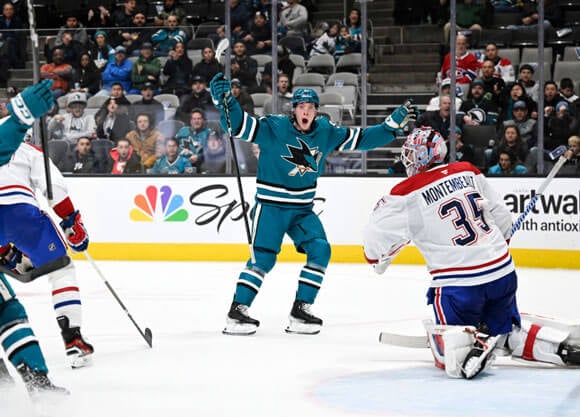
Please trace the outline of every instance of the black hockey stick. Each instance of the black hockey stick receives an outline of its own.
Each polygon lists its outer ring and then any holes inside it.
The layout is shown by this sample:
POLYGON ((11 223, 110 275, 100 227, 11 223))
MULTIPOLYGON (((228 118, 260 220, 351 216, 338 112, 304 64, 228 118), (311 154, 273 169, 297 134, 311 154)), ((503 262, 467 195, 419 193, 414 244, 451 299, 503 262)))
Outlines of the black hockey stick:
POLYGON ((106 279, 86 249, 83 253, 89 262, 95 270, 111 293, 134 325, 150 347, 152 348, 152 334, 151 329, 147 328, 143 331, 139 325, 136 322, 115 291, 106 279))

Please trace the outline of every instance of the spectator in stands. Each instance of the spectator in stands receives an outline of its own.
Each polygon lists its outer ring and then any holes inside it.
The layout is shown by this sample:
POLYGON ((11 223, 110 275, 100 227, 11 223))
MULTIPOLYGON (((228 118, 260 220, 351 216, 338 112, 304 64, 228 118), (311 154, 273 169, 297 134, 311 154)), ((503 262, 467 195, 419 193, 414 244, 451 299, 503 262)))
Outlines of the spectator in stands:
POLYGON ((64 55, 64 62, 70 65, 75 70, 78 68, 80 60, 80 55, 87 50, 83 47, 79 43, 73 40, 72 33, 67 31, 63 33, 62 38, 62 44, 58 46, 63 49, 64 55))
POLYGON ((514 155, 519 162, 523 163, 527 158, 529 151, 528 146, 521 136, 517 126, 512 120, 505 123, 501 132, 500 139, 497 144, 495 144, 493 148, 489 148, 484 151, 487 166, 489 167, 498 163, 501 152, 507 149, 514 155))
POLYGON ((282 37, 285 36, 298 36, 306 38, 308 34, 308 10, 300 4, 300 0, 287 0, 287 6, 283 8, 279 16, 278 35, 282 37))
POLYGON ((579 98, 576 94, 574 88, 574 83, 572 79, 568 78, 562 78, 560 82, 559 92, 562 97, 570 104, 576 106, 576 114, 578 110, 577 102, 579 98))
POLYGON ((114 31, 114 36, 112 36, 112 41, 114 45, 120 45, 124 39, 123 35, 126 31, 128 27, 132 26, 133 18, 137 11, 137 0, 126 0, 123 6, 115 9, 112 13, 111 18, 111 24, 114 28, 119 28, 114 31))
POLYGON ((563 101, 566 101, 564 97, 559 93, 557 85, 554 81, 550 80, 545 82, 544 87, 544 117, 549 116, 555 109, 557 104, 563 101))
POLYGON ((526 93, 533 101, 537 102, 539 97, 539 83, 533 80, 533 77, 535 70, 533 66, 529 64, 522 64, 519 68, 519 76, 518 81, 522 86, 525 89, 526 93))
POLYGON ((334 53, 335 61, 337 63, 341 56, 349 53, 356 52, 356 44, 348 30, 347 26, 341 25, 339 31, 336 41, 335 49, 334 53))
POLYGON ((236 99, 239 103, 242 108, 242 110, 252 115, 255 115, 254 110, 254 104, 253 100, 251 96, 248 92, 243 90, 242 85, 239 79, 235 78, 231 80, 232 89, 231 90, 232 94, 236 99))
POLYGON ((140 53, 141 45, 146 42, 150 42, 154 31, 151 27, 148 28, 145 13, 137 11, 133 16, 132 23, 130 27, 122 30, 120 35, 121 39, 121 45, 125 47, 130 55, 135 56, 140 53))
MULTIPOLYGON (((431 98, 426 108, 426 111, 438 111, 440 107, 440 98, 443 96, 450 96, 451 84, 451 80, 448 78, 442 80, 440 87, 440 91, 438 95, 431 98)), ((462 102, 463 92, 460 86, 456 86, 455 103, 455 107, 456 111, 460 109, 462 102)))
POLYGON ((71 172, 74 174, 80 174, 99 173, 104 172, 103 167, 104 161, 100 161, 92 149, 91 142, 91 138, 82 136, 77 139, 75 150, 67 155, 64 167, 64 172, 71 172))
POLYGON ((131 106, 130 102, 125 95, 125 91, 122 84, 118 82, 114 82, 111 87, 110 92, 110 97, 115 99, 117 105, 122 107, 125 112, 128 113, 131 106))
POLYGON ((202 165, 204 161, 204 156, 203 152, 207 145, 207 141, 210 131, 206 126, 205 122, 206 122, 204 111, 200 108, 196 108, 191 111, 189 125, 182 128, 177 132, 176 137, 178 144, 180 155, 184 156, 196 170, 199 174, 202 170, 202 165))
POLYGON ((144 113, 137 116, 137 125, 135 129, 127 133, 126 137, 136 151, 141 157, 141 163, 147 171, 152 168, 156 160, 163 155, 164 149, 164 139, 162 134, 155 127, 151 122, 151 115, 144 113))
POLYGON ((482 56, 480 60, 482 63, 486 60, 490 60, 494 65, 494 71, 493 76, 503 79, 504 82, 511 82, 515 81, 515 73, 514 68, 510 60, 506 58, 499 56, 497 44, 494 42, 487 42, 485 48, 485 52, 482 56))
POLYGON ((525 102, 528 109, 528 113, 532 118, 537 119, 538 115, 536 102, 531 99, 526 93, 522 84, 518 82, 515 82, 504 89, 504 93, 501 98, 501 111, 500 120, 504 121, 513 119, 513 106, 517 101, 521 101, 525 102))
POLYGON ((242 33, 240 38, 246 43, 248 50, 248 55, 261 54, 270 54, 272 45, 271 34, 271 29, 269 23, 266 19, 266 17, 263 13, 258 11, 254 16, 253 22, 250 27, 249 31, 242 33))
POLYGON ((358 8, 353 8, 349 13, 347 20, 347 25, 349 37, 344 36, 349 40, 349 52, 361 52, 362 35, 362 31, 361 12, 358 8))
POLYGON ((226 147, 223 138, 215 131, 211 130, 208 135, 206 146, 204 148, 204 156, 203 171, 209 173, 225 173, 226 169, 226 147))
POLYGON ((552 111, 545 115, 545 130, 544 149, 548 150, 552 150, 561 145, 566 145, 569 137, 578 134, 579 123, 577 118, 570 114, 570 106, 568 102, 563 100, 556 104, 552 111))
MULTIPOLYGON (((450 114, 451 100, 450 95, 440 96, 440 101, 439 110, 435 111, 427 111, 421 114, 417 120, 414 126, 410 126, 410 128, 424 126, 429 126, 441 133, 444 138, 448 139, 449 137, 450 114)), ((456 124, 460 126, 460 123, 456 124)))
POLYGON ((223 72, 223 67, 218 61, 215 56, 215 51, 210 47, 205 47, 202 51, 202 60, 195 65, 193 69, 193 76, 199 76, 206 80, 210 80, 219 72, 223 72))
MULTIPOLYGON (((280 114, 291 115, 292 111, 292 94, 289 88, 289 77, 285 74, 281 73, 278 77, 277 90, 277 108, 275 109, 272 108, 272 101, 265 103, 264 110, 264 114, 280 114)), ((271 88, 269 93, 271 94, 271 88)))
POLYGON ((248 30, 248 26, 251 18, 251 11, 246 4, 246 2, 238 0, 229 0, 230 7, 231 31, 232 39, 237 40, 241 39, 243 34, 248 30))
POLYGON ((2 14, 0 17, 0 36, 2 42, 5 42, 5 51, 10 51, 5 62, 9 68, 13 68, 17 69, 24 68, 26 46, 26 37, 24 31, 24 25, 20 17, 15 14, 15 6, 10 2, 5 2, 2 8, 2 14))
MULTIPOLYGON (((539 17, 537 9, 537 0, 524 0, 520 2, 520 25, 511 25, 507 27, 510 29, 533 28, 537 26, 539 17)), ((563 22, 563 17, 562 12, 557 0, 544 0, 544 20, 543 25, 545 30, 551 27, 561 27, 563 22)))
POLYGON ((111 21, 111 13, 107 5, 101 4, 94 4, 94 7, 90 7, 87 12, 86 23, 87 21, 87 26, 94 28, 107 27, 112 26, 111 21))
POLYGON ((191 76, 193 69, 193 64, 191 60, 185 52, 185 47, 183 43, 177 42, 169 53, 169 57, 164 66, 163 74, 168 78, 162 88, 162 93, 166 93, 173 94, 180 97, 190 91, 191 80, 191 76))
POLYGON ((528 173, 527 168, 518 161, 516 156, 512 151, 507 149, 502 149, 499 154, 499 160, 498 164, 491 166, 488 170, 488 175, 504 175, 508 176, 519 175, 524 175, 528 173))
MULTIPOLYGON (((253 12, 260 12, 265 16, 267 21, 271 20, 270 19, 270 16, 272 5, 270 0, 252 0, 251 5, 252 3, 252 8, 253 12)), ((278 13, 281 9, 281 5, 282 4, 278 3, 278 13)))
POLYGON ((89 53, 92 58, 95 65, 102 73, 108 64, 114 62, 115 58, 115 52, 113 48, 107 41, 107 35, 105 31, 101 30, 97 30, 94 35, 94 42, 90 46, 89 53))
MULTIPOLYGON (((475 56, 471 53, 467 51, 467 37, 460 34, 456 38, 456 80, 457 84, 470 84, 472 80, 474 80, 479 72, 480 65, 475 56)), ((451 58, 449 53, 447 53, 444 58, 440 73, 442 78, 450 78, 451 58)))
POLYGON ((184 9, 180 7, 178 0, 164 0, 163 8, 161 12, 154 18, 154 26, 168 26, 168 19, 171 14, 177 17, 179 27, 187 24, 186 13, 184 9))
POLYGON ((133 62, 131 74, 132 89, 128 91, 131 94, 139 94, 145 85, 147 83, 152 84, 156 91, 159 87, 159 77, 161 70, 161 64, 159 58, 153 55, 153 47, 151 43, 146 42, 141 45, 141 53, 137 60, 133 62))
POLYGON ((216 28, 216 29, 215 33, 209 34, 207 37, 213 41, 214 45, 218 45, 220 41, 226 38, 225 29, 225 25, 221 25, 216 28))
POLYGON ((10 56, 8 44, 4 41, 0 34, 0 88, 7 88, 7 82, 10 76, 9 65, 10 67, 10 56))
POLYGON ((54 44, 56 46, 61 46, 63 43, 63 36, 66 31, 72 34, 72 39, 76 42, 84 49, 88 48, 88 44, 89 38, 86 29, 82 23, 80 22, 76 13, 69 11, 65 16, 65 24, 60 28, 58 33, 56 37, 52 36, 47 36, 46 42, 52 38, 56 38, 54 44))
POLYGON ((151 117, 153 125, 156 125, 165 118, 165 112, 162 104, 154 98, 154 86, 152 83, 146 82, 140 91, 142 99, 131 104, 130 109, 130 117, 131 121, 136 122, 137 115, 143 113, 148 113, 151 117))
POLYGON ((194 76, 192 82, 191 93, 182 95, 179 108, 177 109, 176 119, 181 120, 186 124, 188 124, 191 113, 194 109, 201 109, 205 111, 215 111, 210 93, 207 89, 207 83, 205 79, 200 76, 194 76))
POLYGON ((87 101, 86 94, 81 92, 72 92, 67 97, 67 110, 65 114, 59 113, 52 117, 48 125, 49 139, 62 139, 66 140, 71 144, 76 144, 79 137, 84 137, 92 139, 96 137, 96 124, 93 116, 84 114, 85 109, 87 105, 87 101))
POLYGON ((572 155, 559 171, 559 175, 572 176, 580 176, 580 136, 574 135, 568 139, 568 150, 572 151, 572 155))
MULTIPOLYGON (((482 28, 483 20, 485 13, 484 6, 479 2, 472 0, 465 0, 461 1, 458 1, 456 5, 456 26, 458 31, 463 31, 468 30, 481 32, 482 28)), ((449 43, 449 34, 451 26, 451 22, 447 22, 444 26, 444 35, 445 43, 449 43)))
POLYGON ((115 142, 120 138, 125 136, 129 131, 131 126, 129 117, 124 106, 119 106, 114 98, 110 96, 95 115, 95 120, 97 127, 97 137, 103 139, 108 139, 115 142))
POLYGON ((114 62, 107 64, 107 65, 102 75, 103 88, 95 95, 110 95, 111 88, 114 83, 118 83, 122 85, 124 91, 130 91, 132 87, 131 80, 132 62, 127 59, 127 55, 125 47, 121 46, 117 46, 114 51, 115 53, 115 57, 114 62))
POLYGON ((514 123, 518 129, 523 142, 527 144, 530 149, 537 144, 537 121, 529 116, 529 112, 527 104, 523 101, 520 100, 515 102, 512 109, 512 120, 507 120, 502 123, 504 127, 510 124, 514 123))
POLYGON ((141 163, 141 158, 131 145, 127 138, 119 138, 116 147, 112 148, 109 153, 107 158, 105 172, 117 175, 124 174, 139 173, 143 173, 143 167, 141 163))
POLYGON ((151 38, 157 54, 164 55, 168 55, 169 51, 173 49, 176 43, 180 42, 186 44, 188 37, 185 31, 178 27, 178 17, 174 15, 167 16, 167 25, 153 34, 151 38))
POLYGON ((63 95, 67 94, 70 89, 70 83, 73 73, 73 68, 64 62, 64 52, 62 48, 56 47, 53 51, 52 58, 52 62, 42 65, 40 69, 40 75, 41 79, 47 79, 49 78, 54 80, 52 87, 52 92, 55 99, 63 95))
POLYGON ((476 79, 471 84, 470 90, 467 99, 463 101, 457 116, 461 118, 463 122, 463 125, 471 126, 488 125, 496 125, 499 114, 498 108, 494 102, 485 97, 484 82, 480 79, 476 79))
MULTIPOLYGON (((290 58, 290 51, 284 45, 277 45, 277 64, 278 72, 288 75, 289 84, 288 88, 292 91, 292 82, 296 66, 290 58)), ((269 62, 265 64, 261 79, 261 85, 264 91, 271 93, 272 89, 272 63, 269 62)))
MULTIPOLYGON (((456 126, 455 143, 455 150, 456 148, 455 159, 457 161, 465 161, 476 165, 475 157, 475 153, 471 145, 468 145, 463 142, 463 133, 460 127, 456 126)), ((446 157, 446 162, 449 162, 449 152, 446 157)), ((447 140, 447 144, 448 148, 450 147, 449 140, 447 140)))
POLYGON ((480 79, 482 80, 484 85, 485 97, 494 102, 498 107, 501 102, 501 98, 504 89, 506 85, 505 81, 501 78, 495 75, 495 68, 494 63, 490 60, 487 59, 482 62, 480 79))
POLYGON ((177 139, 173 138, 167 138, 165 144, 165 151, 164 155, 157 159, 155 163, 149 172, 151 174, 191 174, 196 172, 189 160, 180 154, 177 139))
POLYGON ((234 43, 233 48, 234 55, 231 61, 231 77, 239 80, 243 88, 250 89, 257 87, 257 69, 258 65, 256 60, 253 58, 248 56, 246 46, 244 42, 239 40, 234 43))
POLYGON ((334 55, 336 47, 336 43, 339 32, 340 27, 339 23, 335 22, 329 26, 328 30, 317 39, 313 44, 310 52, 310 56, 321 55, 325 54, 334 55))

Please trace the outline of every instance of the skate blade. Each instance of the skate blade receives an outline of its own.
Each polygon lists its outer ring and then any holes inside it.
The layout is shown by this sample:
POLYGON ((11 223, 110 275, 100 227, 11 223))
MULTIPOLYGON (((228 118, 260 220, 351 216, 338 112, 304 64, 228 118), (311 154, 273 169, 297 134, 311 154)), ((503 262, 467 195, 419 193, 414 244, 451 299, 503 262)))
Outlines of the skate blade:
POLYGON ((257 326, 247 324, 231 323, 227 323, 226 327, 221 332, 226 335, 231 335, 246 336, 256 334, 257 326))
POLYGON ((314 335, 320 333, 321 326, 316 324, 308 324, 292 320, 289 325, 285 328, 286 333, 297 334, 310 335, 314 335))
POLYGON ((86 367, 92 365, 92 354, 84 354, 86 355, 81 355, 73 357, 70 358, 70 362, 71 368, 76 369, 86 367))

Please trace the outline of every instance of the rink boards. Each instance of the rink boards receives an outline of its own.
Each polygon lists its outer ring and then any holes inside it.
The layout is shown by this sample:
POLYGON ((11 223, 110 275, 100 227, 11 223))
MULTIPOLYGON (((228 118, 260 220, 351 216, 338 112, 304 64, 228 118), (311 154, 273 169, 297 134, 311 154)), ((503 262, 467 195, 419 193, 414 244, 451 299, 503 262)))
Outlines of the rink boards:
MULTIPOLYGON (((90 252, 94 258, 112 260, 244 261, 248 258, 249 252, 236 177, 200 177, 66 177, 74 202, 81 211, 91 238, 90 252)), ((550 185, 511 242, 512 253, 518 265, 536 267, 580 268, 580 180, 573 178, 556 178, 550 185)), ((376 201, 402 178, 324 177, 319 179, 315 210, 325 226, 332 249, 332 262, 364 262, 361 246, 363 228, 376 201)), ((523 212, 533 192, 542 182, 543 178, 490 178, 492 185, 503 198, 511 212, 514 220, 523 212)), ((396 260, 398 264, 423 264, 423 259, 414 246, 408 246, 396 260)), ((242 184, 246 205, 254 203, 255 181, 254 177, 243 177, 242 184)), ((283 261, 302 261, 304 256, 296 253, 292 244, 288 239, 279 257, 283 261)))

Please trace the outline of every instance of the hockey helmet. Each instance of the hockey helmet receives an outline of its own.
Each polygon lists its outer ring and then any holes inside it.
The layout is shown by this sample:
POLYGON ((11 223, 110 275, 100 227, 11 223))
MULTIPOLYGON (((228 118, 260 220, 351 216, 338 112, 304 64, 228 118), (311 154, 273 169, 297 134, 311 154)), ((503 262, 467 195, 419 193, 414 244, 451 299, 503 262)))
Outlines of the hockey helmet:
POLYGON ((81 92, 73 92, 68 94, 67 101, 67 107, 70 106, 75 103, 80 103, 86 106, 87 104, 87 98, 85 93, 81 92))
POLYGON ((293 93, 292 100, 292 106, 295 107, 300 103, 314 103, 317 108, 319 107, 319 99, 318 95, 314 89, 308 88, 299 88, 293 93))
POLYGON ((406 169, 407 174, 409 177, 425 171, 434 165, 443 162, 447 153, 447 147, 444 139, 439 132, 429 127, 423 127, 415 129, 408 135, 405 142, 402 147, 401 154, 401 160, 406 169))

